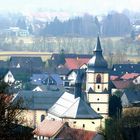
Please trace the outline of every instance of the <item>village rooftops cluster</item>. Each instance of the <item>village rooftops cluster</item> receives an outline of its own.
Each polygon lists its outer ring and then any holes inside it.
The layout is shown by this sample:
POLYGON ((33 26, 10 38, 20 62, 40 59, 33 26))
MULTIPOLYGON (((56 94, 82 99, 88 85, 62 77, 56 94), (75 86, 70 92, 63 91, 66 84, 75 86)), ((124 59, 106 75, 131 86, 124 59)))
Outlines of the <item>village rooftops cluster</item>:
MULTIPOLYGON (((26 69, 28 79, 22 80, 20 88, 14 95, 12 100, 14 105, 18 100, 22 100, 22 103, 18 109, 23 110, 23 116, 25 116, 27 121, 31 127, 36 128, 33 132, 35 135, 49 138, 53 138, 59 135, 60 137, 62 131, 65 128, 81 131, 83 129, 88 132, 95 131, 99 127, 103 126, 107 117, 109 113, 109 96, 118 90, 123 92, 121 99, 123 107, 129 107, 134 105, 139 107, 140 99, 139 100, 140 92, 128 91, 127 89, 131 83, 136 85, 140 83, 140 72, 138 72, 138 68, 135 69, 134 65, 131 65, 131 73, 127 72, 130 70, 125 69, 125 64, 118 65, 114 65, 112 70, 108 69, 107 61, 103 57, 101 45, 99 37, 97 39, 97 44, 95 47, 93 57, 89 56, 84 56, 68 55, 69 58, 65 58, 65 64, 55 64, 56 72, 61 71, 61 74, 56 73, 45 72, 42 68, 44 68, 42 60, 39 58, 34 59, 32 58, 16 58, 14 57, 10 59, 10 65, 11 71, 4 72, 0 71, 2 73, 6 73, 2 77, 12 88, 13 84, 15 89, 15 82, 21 80, 15 77, 16 73, 13 72, 12 69, 19 71, 23 69, 26 69), (69 70, 67 74, 62 73, 63 68, 65 70, 69 70), (34 72, 31 68, 31 63, 33 67, 37 67, 34 72), (121 70, 118 74, 116 69, 121 70), (133 72, 137 69, 137 73, 133 72), (65 86, 66 82, 69 83, 65 86), (39 63, 35 63, 36 60, 39 63), (49 130, 47 126, 51 128, 49 130), (82 63, 80 61, 83 59, 82 63)), ((58 55, 53 55, 51 59, 51 64, 55 63, 55 57, 58 58, 58 55)), ((19 74, 20 76, 25 78, 25 76, 19 74)))

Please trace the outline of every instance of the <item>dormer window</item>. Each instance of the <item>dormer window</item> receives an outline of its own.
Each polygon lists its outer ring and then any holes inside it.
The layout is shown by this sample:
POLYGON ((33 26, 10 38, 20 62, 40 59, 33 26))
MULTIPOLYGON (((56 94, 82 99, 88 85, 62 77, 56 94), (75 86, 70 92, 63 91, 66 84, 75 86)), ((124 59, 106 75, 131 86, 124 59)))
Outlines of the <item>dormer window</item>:
POLYGON ((101 75, 99 73, 96 78, 96 83, 101 83, 101 75))

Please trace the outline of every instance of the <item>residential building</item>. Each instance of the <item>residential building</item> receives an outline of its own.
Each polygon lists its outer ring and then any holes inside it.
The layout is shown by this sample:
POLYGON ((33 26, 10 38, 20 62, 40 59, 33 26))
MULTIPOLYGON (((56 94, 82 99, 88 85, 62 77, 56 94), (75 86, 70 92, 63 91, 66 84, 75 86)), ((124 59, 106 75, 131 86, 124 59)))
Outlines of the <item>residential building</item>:
POLYGON ((10 68, 15 68, 19 69, 19 68, 28 70, 28 73, 32 74, 33 73, 39 73, 44 71, 44 64, 41 58, 42 57, 26 57, 12 56, 9 61, 9 68, 12 69, 10 68))
POLYGON ((13 100, 13 104, 18 102, 21 101, 21 104, 19 108, 17 108, 21 110, 21 116, 23 116, 24 117, 25 125, 29 125, 30 127, 35 128, 43 119, 44 121, 45 115, 46 117, 48 113, 47 112, 50 107, 54 104, 56 103, 56 102, 61 96, 64 92, 65 91, 64 88, 62 88, 58 87, 57 90, 56 90, 50 86, 49 86, 46 92, 34 91, 22 91, 24 90, 19 91, 17 95, 15 96, 13 100))

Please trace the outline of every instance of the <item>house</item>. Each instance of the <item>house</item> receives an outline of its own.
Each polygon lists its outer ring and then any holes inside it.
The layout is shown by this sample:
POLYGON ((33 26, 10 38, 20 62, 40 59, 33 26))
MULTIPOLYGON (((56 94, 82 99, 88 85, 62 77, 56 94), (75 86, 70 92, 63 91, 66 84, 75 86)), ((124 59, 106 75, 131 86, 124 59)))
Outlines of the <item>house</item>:
POLYGON ((78 71, 80 70, 82 74, 83 73, 84 74, 85 73, 85 69, 74 69, 68 72, 64 81, 64 86, 68 88, 69 87, 70 89, 70 87, 75 85, 75 83, 77 76, 78 71))
POLYGON ((123 75, 120 77, 120 79, 125 80, 130 80, 134 79, 138 76, 140 75, 139 73, 127 73, 123 75))
POLYGON ((127 88, 133 83, 132 80, 125 80, 127 81, 123 80, 116 80, 112 81, 113 86, 111 90, 112 95, 115 91, 118 91, 116 90, 122 91, 127 88))
POLYGON ((34 85, 51 85, 49 84, 54 85, 61 85, 59 86, 63 85, 63 82, 58 74, 52 74, 43 73, 39 74, 33 74, 31 78, 31 83, 34 85))
MULTIPOLYGON (((68 86, 74 86, 75 84, 76 79, 77 75, 77 71, 79 70, 76 69, 74 69, 70 71, 69 72, 66 76, 65 82, 69 83, 68 84, 68 86)), ((64 84, 64 86, 67 86, 67 84, 64 84)))
POLYGON ((15 82, 15 79, 12 73, 10 72, 12 71, 8 71, 5 75, 4 78, 4 82, 7 83, 11 84, 15 82))
POLYGON ((133 78, 133 83, 137 85, 138 84, 140 84, 140 75, 137 75, 137 76, 133 78))
POLYGON ((69 69, 62 65, 59 66, 59 67, 55 69, 57 74, 59 74, 60 78, 63 80, 63 84, 64 86, 64 81, 66 78, 67 73, 68 75, 69 69))
POLYGON ((6 36, 10 36, 21 37, 25 37, 29 36, 29 31, 24 29, 21 29, 17 27, 10 27, 9 29, 5 29, 0 31, 0 34, 6 36))
POLYGON ((22 90, 17 94, 13 100, 13 104, 18 103, 16 102, 21 101, 21 104, 19 108, 16 109, 20 109, 22 113, 22 117, 23 115, 25 120, 24 120, 26 125, 30 125, 30 127, 34 128, 36 126, 47 116, 47 111, 60 97, 64 92, 65 91, 64 89, 59 87, 59 89, 55 90, 53 87, 51 90, 51 85, 46 92, 34 91, 26 91, 22 90))
MULTIPOLYGON (((80 64, 84 64, 85 62, 89 62, 86 60, 89 60, 92 56, 93 55, 85 54, 66 54, 64 53, 65 62, 66 61, 73 61, 80 60, 84 60, 84 62, 80 64)), ((48 60, 49 64, 59 66, 61 64, 60 61, 60 57, 62 53, 59 54, 56 53, 52 54, 52 55, 49 61, 48 60)), ((77 62, 79 61, 75 62, 78 64, 77 62)))
POLYGON ((87 68, 87 64, 90 58, 65 58, 65 67, 69 69, 69 70, 76 69, 80 69, 78 68, 85 69, 87 68))
POLYGON ((68 127, 66 123, 61 121, 56 121, 44 119, 37 127, 33 132, 35 138, 40 139, 55 139, 60 132, 64 130, 65 127, 68 127))
POLYGON ((124 90, 124 92, 121 98, 123 108, 124 107, 125 108, 135 106, 140 106, 140 92, 136 90, 131 89, 128 89, 124 90))
POLYGON ((28 73, 32 74, 33 73, 42 72, 44 69, 44 64, 41 58, 42 57, 27 57, 29 56, 25 57, 24 56, 22 57, 16 56, 12 56, 9 61, 9 66, 10 70, 12 68, 17 68, 17 69, 19 68, 28 70, 28 73))
POLYGON ((57 138, 60 139, 64 140, 68 138, 70 139, 79 140, 104 140, 104 136, 94 131, 89 131, 82 129, 76 129, 68 127, 64 127, 66 128, 58 134, 57 138))
POLYGON ((128 73, 140 73, 140 64, 114 64, 110 72, 110 75, 118 75, 118 76, 128 73))
POLYGON ((63 140, 67 139, 82 140, 104 140, 103 136, 94 131, 87 131, 83 129, 75 129, 68 126, 67 123, 61 121, 47 120, 45 118, 45 120, 41 122, 37 128, 33 131, 33 133, 37 139, 41 139, 39 138, 43 139, 41 140, 49 138, 50 139, 59 139, 63 140), (97 138, 101 137, 100 138, 100 139, 97 138))
POLYGON ((8 69, 8 65, 9 67, 8 62, 9 61, 6 61, 0 60, 0 69, 8 69))
POLYGON ((140 78, 139 74, 140 76, 140 74, 136 73, 128 73, 124 74, 120 76, 111 76, 111 79, 110 79, 113 85, 112 89, 112 93, 113 93, 118 90, 122 91, 127 88, 132 84, 134 83, 135 84, 139 84, 140 82, 139 78, 140 78))
POLYGON ((3 76, 4 82, 11 84, 13 84, 17 82, 21 82, 22 84, 29 81, 30 75, 30 73, 25 69, 20 68, 16 69, 17 68, 10 68, 12 69, 8 69, 7 71, 3 76))

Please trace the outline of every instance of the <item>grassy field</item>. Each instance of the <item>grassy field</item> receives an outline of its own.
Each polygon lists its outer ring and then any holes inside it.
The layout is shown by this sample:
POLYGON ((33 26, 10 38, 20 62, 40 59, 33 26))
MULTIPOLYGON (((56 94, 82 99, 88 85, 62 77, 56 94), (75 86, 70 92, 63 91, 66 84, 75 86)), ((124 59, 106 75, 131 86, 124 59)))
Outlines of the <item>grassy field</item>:
POLYGON ((46 52, 28 52, 14 51, 2 51, 4 52, 0 52, 0 60, 4 60, 4 61, 8 60, 11 56, 28 56, 35 57, 40 56, 41 57, 43 61, 45 61, 49 59, 51 57, 52 53, 46 52))
MULTIPOLYGON (((41 57, 43 61, 47 61, 50 57, 52 53, 59 53, 63 48, 65 53, 69 53, 86 54, 93 54, 93 50, 95 45, 96 45, 97 38, 95 37, 82 38, 78 37, 45 37, 47 38, 39 37, 30 37, 26 38, 12 38, 9 42, 5 40, 5 45, 1 44, 1 48, 0 49, 4 51, 0 51, 0 60, 6 60, 10 58, 10 56, 41 56, 41 57), (15 43, 19 41, 19 40, 23 40, 23 42, 19 43, 15 43)), ((133 61, 131 62, 136 62, 140 61, 140 57, 138 55, 137 50, 140 50, 140 45, 136 44, 128 39, 128 40, 123 37, 101 37, 101 43, 103 50, 105 56, 106 56, 111 53, 115 55, 119 53, 126 54, 128 60, 133 61)), ((2 39, 1 42, 3 43, 2 39)))

